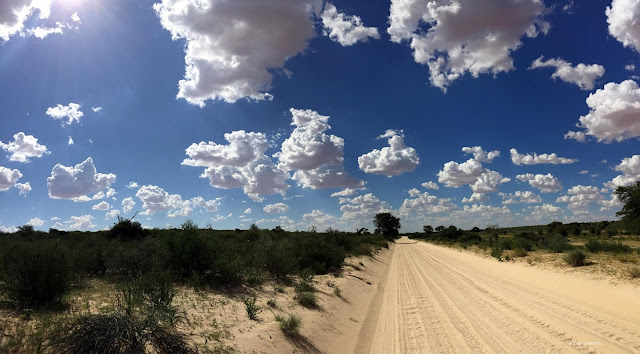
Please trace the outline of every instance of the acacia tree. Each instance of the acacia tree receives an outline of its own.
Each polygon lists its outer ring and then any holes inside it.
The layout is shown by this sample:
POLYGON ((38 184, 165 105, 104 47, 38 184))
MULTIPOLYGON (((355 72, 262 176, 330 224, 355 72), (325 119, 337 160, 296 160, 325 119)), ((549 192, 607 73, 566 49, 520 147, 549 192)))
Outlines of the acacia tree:
POLYGON ((390 213, 386 212, 386 213, 377 213, 374 219, 374 224, 376 228, 375 233, 378 234, 382 234, 389 238, 397 238, 401 226, 400 219, 394 216, 390 213))
POLYGON ((617 187, 614 193, 618 198, 624 204, 621 210, 616 213, 616 216, 622 216, 622 220, 628 223, 629 227, 635 232, 639 231, 640 227, 640 180, 633 185, 617 187))

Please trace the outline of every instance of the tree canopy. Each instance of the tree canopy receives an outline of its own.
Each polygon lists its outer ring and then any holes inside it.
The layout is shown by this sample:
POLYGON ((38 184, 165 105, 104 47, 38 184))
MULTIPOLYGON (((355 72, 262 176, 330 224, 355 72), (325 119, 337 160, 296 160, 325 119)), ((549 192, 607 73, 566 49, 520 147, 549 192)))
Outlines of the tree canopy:
POLYGON ((385 212, 385 213, 377 213, 374 220, 374 224, 376 228, 375 233, 378 234, 382 234, 390 238, 395 238, 398 236, 401 225, 400 223, 400 219, 392 215, 391 213, 385 212))
POLYGON ((618 216, 622 216, 622 221, 627 222, 634 231, 638 231, 640 224, 640 180, 633 185, 617 187, 614 193, 623 204, 622 209, 615 214, 618 216))

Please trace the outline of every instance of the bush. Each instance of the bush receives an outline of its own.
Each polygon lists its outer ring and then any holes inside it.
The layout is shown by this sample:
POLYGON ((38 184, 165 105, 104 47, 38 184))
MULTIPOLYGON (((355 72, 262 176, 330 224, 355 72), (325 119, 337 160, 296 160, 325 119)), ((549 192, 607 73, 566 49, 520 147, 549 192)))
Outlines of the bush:
POLYGON ((493 247, 491 251, 491 256, 499 260, 500 262, 502 259, 502 255, 503 251, 502 248, 498 247, 493 247))
POLYGON ((173 278, 170 272, 166 270, 154 270, 144 275, 140 280, 141 291, 144 299, 154 307, 163 308, 169 308, 176 293, 173 283, 173 278))
POLYGON ((4 289, 9 299, 19 303, 24 306, 39 306, 60 301, 63 295, 69 290, 71 279, 71 269, 68 254, 57 242, 49 242, 42 244, 20 244, 15 246, 6 253, 4 263, 6 275, 4 289))
POLYGON ((587 257, 587 255, 584 251, 580 250, 573 250, 568 253, 564 258, 565 261, 569 264, 574 267, 578 266, 582 266, 586 264, 585 262, 587 257))
POLYGON ((311 292, 299 292, 297 295, 297 299, 300 304, 305 307, 316 307, 317 305, 317 299, 315 294, 311 292))
POLYGON ((640 268, 636 267, 632 267, 634 268, 629 269, 628 273, 630 277, 634 279, 636 278, 640 278, 640 268))
POLYGON ((249 319, 253 320, 257 320, 257 316, 262 310, 260 306, 256 304, 257 300, 257 299, 256 295, 251 297, 246 297, 242 298, 242 302, 244 303, 246 312, 247 312, 249 319))
POLYGON ((555 253, 560 253, 564 251, 573 248, 568 242, 564 236, 555 234, 548 235, 542 240, 543 245, 542 246, 547 249, 555 253))
POLYGON ((601 252, 622 253, 627 254, 632 253, 632 248, 619 242, 617 243, 602 241, 595 240, 591 239, 585 244, 585 248, 590 252, 594 253, 601 252))
POLYGON ((276 315, 275 319, 280 323, 280 327, 283 332, 288 335, 295 335, 299 334, 299 332, 302 322, 302 320, 300 316, 293 314, 289 314, 287 318, 285 318, 279 315, 276 315))
POLYGON ((143 229, 140 223, 136 221, 132 221, 135 215, 128 219, 126 219, 120 216, 117 216, 118 222, 113 225, 108 234, 110 238, 115 238, 117 237, 128 240, 140 239, 145 237, 147 235, 147 231, 143 229))

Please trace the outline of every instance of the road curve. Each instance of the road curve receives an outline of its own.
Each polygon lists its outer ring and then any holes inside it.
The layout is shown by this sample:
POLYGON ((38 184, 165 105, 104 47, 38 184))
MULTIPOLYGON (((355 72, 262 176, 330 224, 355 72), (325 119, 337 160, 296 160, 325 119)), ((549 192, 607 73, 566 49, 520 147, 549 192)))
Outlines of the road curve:
POLYGON ((599 281, 571 277, 518 264, 506 264, 457 250, 402 238, 394 246, 394 250, 360 332, 355 351, 359 353, 568 353, 576 352, 611 353, 640 353, 640 289, 613 285, 599 281))

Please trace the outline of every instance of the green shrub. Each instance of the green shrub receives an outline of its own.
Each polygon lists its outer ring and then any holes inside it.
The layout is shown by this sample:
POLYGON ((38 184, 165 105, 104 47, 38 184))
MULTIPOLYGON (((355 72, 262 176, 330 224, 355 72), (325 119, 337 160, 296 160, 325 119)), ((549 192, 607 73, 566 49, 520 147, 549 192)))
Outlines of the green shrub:
POLYGON ((302 318, 299 316, 294 314, 290 314, 285 318, 279 315, 276 315, 275 318, 280 324, 280 329, 287 335, 298 335, 300 328, 302 324, 302 318))
POLYGON ((502 248, 498 247, 493 247, 491 251, 491 256, 499 260, 500 262, 502 259, 502 255, 503 251, 502 248))
POLYGON ((144 238, 147 234, 147 231, 143 229, 140 223, 132 220, 134 219, 135 215, 128 219, 126 219, 120 216, 117 216, 118 222, 113 225, 108 234, 110 238, 114 238, 118 237, 122 239, 131 240, 144 238))
POLYGON ((556 234, 547 235, 542 242, 542 247, 547 249, 555 253, 559 253, 563 252, 572 248, 572 247, 568 242, 564 236, 556 234))
POLYGON ((176 293, 173 282, 173 278, 171 274, 168 270, 154 270, 144 275, 139 282, 144 299, 154 307, 167 308, 171 306, 174 297, 176 293))
POLYGON ((529 254, 528 253, 526 249, 517 247, 517 248, 514 249, 513 252, 514 257, 525 257, 529 254))
POLYGON ((632 249, 630 246, 622 244, 621 242, 615 243, 612 242, 600 241, 592 239, 585 244, 585 248, 590 252, 594 253, 603 252, 609 252, 617 254, 622 253, 627 254, 632 253, 632 249))
POLYGON ((5 254, 4 265, 6 276, 4 290, 10 300, 19 303, 23 306, 40 306, 60 301, 62 297, 70 288, 71 276, 71 269, 68 254, 56 241, 39 244, 18 244, 13 247, 5 254))
POLYGON ((571 250, 566 256, 565 254, 564 260, 569 264, 574 267, 578 266, 582 266, 586 264, 585 262, 587 257, 587 255, 584 251, 580 250, 571 250))
POLYGON ((307 307, 316 307, 317 305, 317 298, 314 292, 299 292, 296 297, 297 297, 297 300, 302 306, 307 307))
POLYGON ((640 278, 640 268, 636 267, 632 267, 634 268, 630 268, 628 272, 629 276, 634 279, 636 278, 640 278))
POLYGON ((242 298, 242 302, 244 303, 246 312, 247 312, 249 319, 253 320, 257 320, 257 315, 262 311, 261 307, 257 304, 257 299, 256 295, 251 297, 246 297, 242 298))

